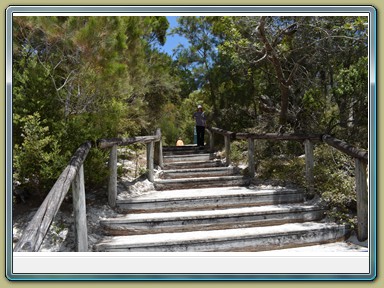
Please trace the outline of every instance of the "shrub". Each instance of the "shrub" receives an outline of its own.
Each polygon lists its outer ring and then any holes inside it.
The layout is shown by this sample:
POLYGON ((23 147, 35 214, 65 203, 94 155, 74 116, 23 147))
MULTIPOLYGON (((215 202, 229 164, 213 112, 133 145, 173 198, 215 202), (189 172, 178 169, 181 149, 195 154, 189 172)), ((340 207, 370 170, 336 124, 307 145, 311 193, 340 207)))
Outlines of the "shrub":
POLYGON ((319 194, 328 207, 328 216, 339 222, 347 223, 354 227, 355 222, 355 218, 350 216, 356 213, 356 194, 354 184, 354 166, 353 159, 331 147, 327 147, 326 145, 318 145, 314 151, 315 163, 314 171, 315 179, 315 187, 317 194, 319 194))
MULTIPOLYGON (((354 166, 353 159, 333 148, 325 145, 317 145, 314 150, 314 180, 315 192, 321 199, 328 209, 327 216, 338 222, 350 224, 353 228, 356 220, 354 216, 356 212, 356 196, 354 184, 354 166)), ((264 157, 258 160, 258 177, 264 180, 277 180, 284 184, 288 182, 300 185, 306 187, 305 170, 305 158, 296 156, 291 154, 286 155, 264 157)), ((274 148, 268 147, 264 147, 268 152, 263 154, 268 156, 273 149, 281 149, 281 144, 274 148)))
POLYGON ((230 156, 231 162, 236 166, 238 166, 242 163, 247 163, 248 151, 248 145, 246 141, 233 141, 232 143, 231 141, 230 156))
POLYGON ((269 157, 265 159, 260 160, 259 165, 258 177, 265 180, 277 180, 280 182, 285 183, 290 182, 301 186, 305 186, 305 161, 303 157, 298 157, 294 155, 287 156, 281 156, 269 157))
POLYGON ((62 153, 60 145, 56 137, 51 135, 48 126, 45 126, 45 121, 41 120, 38 112, 31 115, 27 116, 22 119, 23 124, 21 128, 23 141, 21 144, 15 144, 13 148, 13 153, 14 159, 13 168, 14 180, 18 182, 22 185, 28 186, 28 192, 41 196, 45 196, 60 174, 66 162, 66 157, 62 153))

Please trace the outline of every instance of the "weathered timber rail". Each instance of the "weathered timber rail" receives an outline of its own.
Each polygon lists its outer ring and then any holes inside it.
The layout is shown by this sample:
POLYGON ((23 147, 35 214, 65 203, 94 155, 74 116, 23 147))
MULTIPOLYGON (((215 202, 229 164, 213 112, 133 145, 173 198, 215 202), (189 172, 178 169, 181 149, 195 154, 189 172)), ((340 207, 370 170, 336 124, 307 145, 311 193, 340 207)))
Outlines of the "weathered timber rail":
POLYGON ((86 142, 78 148, 67 166, 63 171, 28 225, 24 231, 21 238, 15 246, 14 251, 23 251, 34 252, 38 251, 56 214, 58 211, 72 183, 73 201, 75 218, 76 240, 78 251, 82 252, 88 250, 85 198, 83 163, 91 147, 91 142, 86 142))
MULTIPOLYGON (((84 173, 83 164, 92 146, 91 142, 87 141, 78 148, 72 157, 69 163, 63 171, 29 223, 23 233, 20 239, 13 249, 16 252, 38 252, 53 220, 71 186, 72 187, 74 216, 77 252, 88 252, 88 242, 86 212, 84 173)), ((138 143, 143 143, 147 144, 147 157, 148 179, 153 182, 154 143, 158 143, 159 148, 156 158, 158 165, 162 166, 163 157, 162 153, 161 130, 157 129, 156 134, 148 136, 140 136, 129 138, 99 139, 95 148, 105 149, 110 148, 111 150, 109 163, 110 175, 108 193, 109 205, 113 208, 116 202, 117 186, 117 146, 123 146, 138 143)))
POLYGON ((111 207, 116 207, 117 191, 117 146, 125 146, 137 143, 145 143, 147 146, 147 171, 148 180, 152 182, 154 181, 154 161, 156 160, 157 164, 161 167, 163 167, 162 141, 161 138, 161 130, 157 129, 155 135, 147 136, 140 136, 129 138, 123 138, 101 139, 97 141, 97 146, 102 149, 110 148, 111 149, 109 161, 109 168, 110 172, 108 188, 108 202, 111 207), (154 147, 157 142, 157 152, 155 157, 154 153, 155 147, 154 147))
POLYGON ((210 148, 213 152, 214 146, 214 133, 219 134, 223 136, 225 149, 226 161, 227 166, 231 164, 230 153, 230 144, 231 140, 241 139, 248 141, 248 171, 251 178, 255 177, 254 140, 291 141, 300 141, 304 143, 306 171, 306 177, 307 187, 309 194, 314 194, 314 166, 313 143, 319 142, 323 142, 354 158, 355 160, 355 179, 357 198, 357 202, 358 240, 363 241, 368 238, 368 198, 367 175, 368 152, 357 148, 341 140, 335 138, 329 135, 319 134, 309 134, 269 133, 260 134, 252 133, 238 133, 214 127, 206 128, 208 132, 210 140, 210 148))

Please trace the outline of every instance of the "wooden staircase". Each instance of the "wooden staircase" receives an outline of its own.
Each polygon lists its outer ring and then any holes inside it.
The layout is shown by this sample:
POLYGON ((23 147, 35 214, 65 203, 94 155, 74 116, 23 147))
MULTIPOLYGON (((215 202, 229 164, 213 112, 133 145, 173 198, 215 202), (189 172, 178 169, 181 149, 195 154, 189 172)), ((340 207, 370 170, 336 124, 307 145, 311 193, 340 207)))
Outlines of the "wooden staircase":
POLYGON ((250 185, 250 179, 241 175, 241 170, 234 167, 225 167, 220 159, 216 159, 214 154, 189 145, 180 147, 164 147, 164 169, 154 183, 157 191, 134 198, 116 201, 117 208, 122 214, 118 217, 99 221, 107 236, 93 247, 95 251, 173 252, 251 251, 261 251, 313 245, 337 241, 346 237, 349 232, 347 226, 323 222, 324 212, 320 206, 304 203, 304 190, 281 188, 264 188, 250 185))

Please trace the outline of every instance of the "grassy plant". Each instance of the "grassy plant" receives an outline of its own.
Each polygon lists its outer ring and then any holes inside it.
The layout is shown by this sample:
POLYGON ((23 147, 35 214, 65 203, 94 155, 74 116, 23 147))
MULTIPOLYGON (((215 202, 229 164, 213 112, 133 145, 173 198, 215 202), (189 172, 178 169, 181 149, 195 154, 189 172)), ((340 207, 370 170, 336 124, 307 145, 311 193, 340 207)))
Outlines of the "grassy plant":
MULTIPOLYGON (((324 204, 328 207, 327 216, 332 219, 338 222, 348 224, 353 228, 356 222, 356 194, 354 184, 354 168, 353 159, 346 155, 332 148, 325 145, 317 145, 314 150, 315 168, 314 166, 315 188, 315 193, 320 196, 324 204)), ((299 185, 305 187, 306 183, 305 174, 305 158, 300 156, 289 155, 283 156, 267 157, 259 160, 258 178, 267 180, 271 179, 281 181, 283 184, 287 182, 294 183, 299 185)))
POLYGON ((242 163, 246 163, 247 161, 247 149, 248 149, 246 141, 235 141, 231 142, 230 156, 231 162, 233 165, 238 166, 242 163))
POLYGON ((292 156, 280 157, 270 157, 266 159, 260 160, 258 173, 260 178, 265 180, 269 179, 276 180, 280 181, 284 183, 289 182, 294 183, 301 186, 305 186, 305 162, 304 158, 290 155, 292 156))
POLYGON ((355 217, 353 216, 356 212, 356 194, 354 184, 354 168, 353 159, 346 155, 330 147, 324 145, 319 145, 314 152, 316 161, 317 160, 314 171, 316 191, 328 206, 328 216, 333 219, 340 222, 349 224, 353 227, 355 224, 355 217))

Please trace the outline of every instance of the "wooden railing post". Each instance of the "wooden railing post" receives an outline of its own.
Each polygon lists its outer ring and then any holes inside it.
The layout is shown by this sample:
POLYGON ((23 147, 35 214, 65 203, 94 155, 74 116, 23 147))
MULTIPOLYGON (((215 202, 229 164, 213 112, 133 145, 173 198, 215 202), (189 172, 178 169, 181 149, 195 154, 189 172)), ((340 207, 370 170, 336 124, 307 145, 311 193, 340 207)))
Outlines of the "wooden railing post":
POLYGON ((84 176, 84 170, 83 165, 81 165, 77 174, 74 179, 72 183, 73 204, 75 223, 75 229, 77 252, 88 252, 87 222, 86 217, 86 203, 85 199, 84 176))
POLYGON ((158 164, 162 169, 164 165, 163 164, 163 152, 161 132, 160 128, 159 127, 156 131, 156 135, 159 136, 158 147, 158 164))
POLYGON ((255 174, 255 163, 254 154, 255 148, 254 143, 254 139, 250 138, 248 138, 248 164, 249 176, 252 178, 254 178, 255 174))
POLYGON ((226 162, 226 166, 229 166, 231 164, 230 153, 230 135, 226 135, 228 134, 224 135, 225 143, 225 148, 226 162))
POLYGON ((314 166, 313 147, 313 143, 309 140, 308 139, 304 141, 305 153, 306 174, 306 180, 308 192, 310 196, 314 196, 314 166))
POLYGON ((213 153, 214 151, 214 132, 212 131, 209 130, 211 129, 206 128, 206 130, 209 135, 209 137, 210 153, 213 153))
POLYGON ((148 179, 150 182, 154 182, 154 142, 152 141, 148 143, 147 144, 147 165, 148 175, 148 179))
POLYGON ((212 131, 209 136, 210 136, 210 152, 213 153, 214 151, 214 134, 212 131))
POLYGON ((366 164, 358 158, 355 158, 355 179, 356 183, 357 203, 357 237, 359 241, 365 241, 368 237, 368 196, 367 181, 366 164))
POLYGON ((110 207, 114 208, 116 206, 117 190, 117 145, 113 145, 111 149, 109 161, 109 169, 110 173, 109 177, 108 194, 108 200, 110 207))

